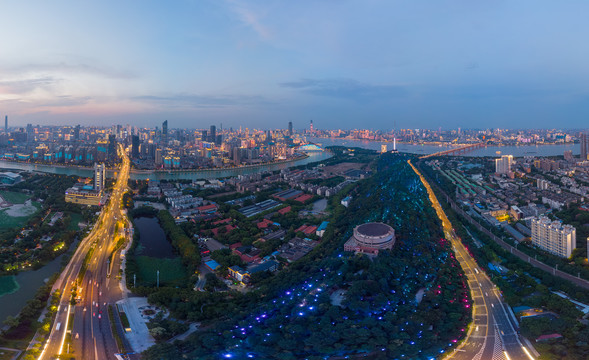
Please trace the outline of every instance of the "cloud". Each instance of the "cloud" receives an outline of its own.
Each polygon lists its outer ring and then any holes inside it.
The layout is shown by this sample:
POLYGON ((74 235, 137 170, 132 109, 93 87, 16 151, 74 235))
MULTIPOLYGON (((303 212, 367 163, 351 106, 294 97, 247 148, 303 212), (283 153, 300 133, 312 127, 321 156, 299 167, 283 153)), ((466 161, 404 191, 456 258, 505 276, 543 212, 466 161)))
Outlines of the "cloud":
POLYGON ((39 77, 35 78, 25 79, 10 80, 0 81, 0 93, 7 94, 24 94, 29 93, 39 88, 49 88, 61 80, 48 76, 43 77, 39 77))
POLYGON ((233 1, 227 1, 229 7, 233 12, 237 14, 242 23, 254 30, 261 39, 267 40, 271 39, 272 35, 269 29, 264 25, 262 23, 260 19, 262 16, 257 12, 250 8, 246 8, 244 4, 233 1))
POLYGON ((407 96, 407 87, 398 85, 374 85, 362 83, 352 79, 302 79, 298 81, 286 82, 278 84, 282 87, 294 89, 313 95, 348 99, 365 100, 370 100, 396 98, 407 96))
POLYGON ((163 96, 155 95, 146 95, 131 97, 132 100, 148 103, 162 105, 166 107, 175 108, 187 107, 190 108, 219 108, 235 106, 251 105, 263 103, 267 103, 266 99, 260 96, 236 95, 205 95, 183 94, 176 94, 172 95, 163 96))
POLYGON ((92 97, 86 96, 82 96, 78 97, 67 95, 60 95, 62 96, 57 96, 53 99, 41 102, 36 105, 39 107, 74 107, 87 104, 92 100, 92 97))
POLYGON ((57 63, 33 63, 9 67, 2 69, 6 72, 13 73, 51 73, 74 74, 85 74, 114 79, 129 79, 136 78, 137 75, 131 71, 114 69, 102 66, 92 65, 84 63, 73 64, 64 62, 57 63))

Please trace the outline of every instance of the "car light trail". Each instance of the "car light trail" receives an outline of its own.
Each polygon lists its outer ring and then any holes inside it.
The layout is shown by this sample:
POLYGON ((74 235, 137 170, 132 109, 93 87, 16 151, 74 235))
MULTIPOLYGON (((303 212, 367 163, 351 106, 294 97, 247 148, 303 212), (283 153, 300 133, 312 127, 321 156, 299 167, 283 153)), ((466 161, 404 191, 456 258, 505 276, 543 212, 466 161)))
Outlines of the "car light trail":
POLYGON ((522 348, 523 350, 530 360, 535 360, 533 356, 531 355, 526 347, 522 346, 522 348))
POLYGON ((68 309, 67 314, 65 325, 64 332, 59 350, 58 355, 61 355, 63 350, 63 345, 64 347, 65 340, 67 333, 68 326, 71 308, 71 305, 68 305, 68 309))

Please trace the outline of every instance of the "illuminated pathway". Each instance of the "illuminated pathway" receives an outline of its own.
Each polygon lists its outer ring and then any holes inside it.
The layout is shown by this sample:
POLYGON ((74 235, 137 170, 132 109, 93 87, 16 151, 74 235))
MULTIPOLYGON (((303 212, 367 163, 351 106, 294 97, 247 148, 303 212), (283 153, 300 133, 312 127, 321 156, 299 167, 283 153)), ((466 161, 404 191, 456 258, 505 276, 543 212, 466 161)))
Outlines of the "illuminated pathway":
POLYGON ((535 360, 530 351, 522 345, 516 330, 517 326, 515 319, 508 306, 503 300, 499 291, 483 271, 479 269, 477 264, 460 240, 437 199, 430 185, 414 165, 408 160, 410 166, 420 178, 428 193, 430 201, 442 223, 445 236, 451 241, 456 257, 468 279, 468 283, 474 303, 472 316, 473 321, 462 343, 454 350, 445 354, 444 359, 477 360, 491 359, 496 360, 502 359, 509 360, 535 360))
POLYGON ((104 206, 92 231, 83 239, 52 290, 60 289, 62 295, 54 323, 41 353, 39 359, 69 358, 69 351, 74 349, 76 358, 85 359, 116 359, 115 355, 119 350, 113 336, 117 329, 112 330, 106 308, 122 297, 116 276, 109 277, 111 268, 118 273, 118 267, 120 250, 113 254, 111 265, 109 259, 116 243, 115 239, 125 234, 116 226, 118 221, 120 229, 125 226, 121 209, 122 197, 126 189, 129 176, 130 162, 123 148, 119 145, 119 153, 123 159, 108 205, 104 206), (87 269, 81 282, 77 281, 86 256, 92 249, 92 254, 87 264, 87 269), (75 306, 70 305, 72 289, 76 289, 81 301, 75 306), (74 345, 72 349, 66 343, 74 345))

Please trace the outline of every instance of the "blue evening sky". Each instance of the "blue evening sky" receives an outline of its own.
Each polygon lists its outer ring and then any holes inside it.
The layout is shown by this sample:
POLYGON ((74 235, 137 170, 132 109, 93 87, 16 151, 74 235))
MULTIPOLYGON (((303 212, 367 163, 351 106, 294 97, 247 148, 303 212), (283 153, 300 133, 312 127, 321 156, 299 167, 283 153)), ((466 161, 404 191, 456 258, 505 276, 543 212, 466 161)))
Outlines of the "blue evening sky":
POLYGON ((397 128, 547 127, 586 128, 589 123, 589 2, 528 0, 466 1, 373 0, 255 1, 210 0, 42 1, 0 1, 0 115, 8 114, 11 124, 128 124, 153 127, 168 119, 171 127, 201 128, 220 123, 225 127, 285 128, 290 120, 296 129, 307 127, 311 118, 317 128, 364 128, 390 130, 396 124, 397 128))

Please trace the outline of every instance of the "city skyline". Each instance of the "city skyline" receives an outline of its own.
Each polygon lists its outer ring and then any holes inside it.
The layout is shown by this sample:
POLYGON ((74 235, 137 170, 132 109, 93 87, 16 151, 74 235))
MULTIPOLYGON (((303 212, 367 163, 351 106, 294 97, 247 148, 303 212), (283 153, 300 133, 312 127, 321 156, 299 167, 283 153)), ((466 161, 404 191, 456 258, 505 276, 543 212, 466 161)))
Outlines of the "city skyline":
POLYGON ((356 3, 292 3, 210 2, 164 4, 151 2, 81 4, 36 2, 34 9, 22 4, 1 4, 0 8, 6 18, 4 26, 14 35, 1 40, 4 55, 0 63, 0 114, 9 116, 10 126, 24 127, 27 123, 60 125, 125 123, 153 128, 168 119, 173 128, 205 128, 222 123, 227 127, 269 128, 292 121, 295 129, 306 128, 312 118, 316 128, 357 128, 358 123, 369 129, 418 128, 452 128, 545 127, 582 128, 586 122, 587 72, 584 65, 589 55, 580 44, 589 29, 583 17, 585 3, 554 4, 533 2, 486 4, 457 3, 449 4, 368 2, 356 3))

